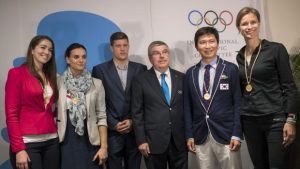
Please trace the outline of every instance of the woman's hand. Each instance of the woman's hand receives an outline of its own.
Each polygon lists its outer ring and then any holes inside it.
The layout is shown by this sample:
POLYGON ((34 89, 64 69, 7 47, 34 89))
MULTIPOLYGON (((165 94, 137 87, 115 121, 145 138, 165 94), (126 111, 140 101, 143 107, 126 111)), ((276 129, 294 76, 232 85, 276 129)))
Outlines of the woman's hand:
POLYGON ((29 156, 25 150, 22 150, 16 153, 16 167, 19 169, 29 169, 29 164, 30 160, 29 156))
POLYGON ((107 159, 108 155, 107 150, 107 148, 100 148, 96 154, 95 155, 93 159, 93 161, 97 160, 98 158, 99 162, 98 165, 100 165, 104 164, 107 159))
POLYGON ((295 124, 287 123, 285 123, 283 130, 283 143, 282 143, 284 146, 285 147, 289 146, 294 140, 296 136, 296 131, 295 124))

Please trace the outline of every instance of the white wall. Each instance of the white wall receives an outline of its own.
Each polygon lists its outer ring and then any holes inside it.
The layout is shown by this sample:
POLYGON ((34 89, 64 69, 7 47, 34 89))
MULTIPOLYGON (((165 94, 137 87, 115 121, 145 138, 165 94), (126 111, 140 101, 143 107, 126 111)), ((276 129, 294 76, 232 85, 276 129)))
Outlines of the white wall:
MULTIPOLYGON (((179 47, 186 44, 186 40, 192 40, 192 35, 196 28, 190 28, 191 35, 185 36, 179 33, 174 33, 171 31, 178 31, 178 27, 164 23, 156 23, 148 24, 147 20, 156 18, 148 16, 144 19, 133 12, 138 9, 128 10, 130 6, 122 5, 122 3, 127 3, 123 0, 110 0, 115 2, 115 5, 104 7, 100 7, 96 5, 92 6, 87 2, 99 4, 99 1, 107 5, 109 2, 98 0, 91 0, 87 1, 75 0, 70 1, 66 0, 57 1, 49 0, 38 1, 32 0, 25 1, 21 0, 0 0, 0 87, 0 130, 6 126, 4 112, 4 86, 8 69, 12 67, 13 56, 19 56, 25 53, 29 40, 35 35, 37 23, 40 19, 40 15, 33 15, 36 13, 43 15, 48 13, 55 9, 56 11, 78 9, 98 14, 106 14, 113 11, 116 8, 121 8, 125 6, 123 10, 129 13, 129 17, 135 21, 129 23, 121 21, 128 15, 113 16, 111 19, 117 22, 120 27, 132 37, 139 39, 142 41, 133 42, 131 51, 136 51, 135 55, 146 55, 146 45, 152 40, 161 39, 166 40, 176 51, 177 45, 179 50, 183 49, 179 47), (145 25, 141 24, 140 20, 145 20, 145 25), (131 31, 137 29, 142 31, 131 31), (152 30, 153 26, 157 29, 152 30), (159 32, 164 30, 166 33, 159 32), (158 27, 160 24, 161 28, 158 27)), ((300 0, 264 0, 265 4, 265 12, 267 31, 267 39, 283 43, 289 52, 291 53, 300 48, 300 21, 298 17, 300 16, 300 0)), ((176 10, 172 8, 172 5, 168 5, 167 1, 155 1, 147 0, 148 3, 142 4, 140 0, 136 0, 136 5, 145 6, 141 10, 152 10, 147 6, 155 4, 164 4, 164 7, 155 9, 162 14, 168 13, 166 20, 170 19, 175 22, 179 18, 173 18, 168 12, 176 10)), ((3 162, 7 160, 8 152, 8 145, 0 136, 0 169, 3 162)), ((243 146, 243 151, 246 161, 242 161, 251 169, 251 164, 248 165, 249 161, 246 153, 245 146, 243 146)), ((186 0, 186 7, 193 3, 201 1, 202 0, 186 0)), ((202 4, 199 3, 196 8, 201 8, 202 4)), ((224 6, 231 6, 231 4, 224 4, 224 6)), ((209 3, 213 1, 204 0, 209 3)), ((240 9, 235 9, 235 13, 240 9)), ((241 5, 243 0, 240 0, 241 5)), ((239 36, 237 34, 233 36, 239 36)), ((132 2, 133 0, 128 0, 132 2)), ((148 64, 145 58, 146 63, 148 64)))
POLYGON ((283 43, 286 47, 289 53, 294 53, 296 49, 296 51, 300 52, 299 47, 300 49, 300 18, 299 20, 300 14, 300 1, 298 0, 265 0, 265 6, 266 18, 268 29, 268 35, 269 39, 273 41, 277 41, 283 43))

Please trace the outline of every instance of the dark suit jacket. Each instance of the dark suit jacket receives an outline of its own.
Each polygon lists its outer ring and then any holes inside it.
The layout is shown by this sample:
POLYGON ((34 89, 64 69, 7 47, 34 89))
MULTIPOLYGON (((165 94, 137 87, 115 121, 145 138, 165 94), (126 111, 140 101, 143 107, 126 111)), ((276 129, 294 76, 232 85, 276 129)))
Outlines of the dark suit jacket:
POLYGON ((186 134, 186 138, 194 138, 196 145, 203 144, 207 137, 210 131, 216 141, 222 144, 229 144, 232 136, 238 137, 242 139, 242 132, 240 122, 240 106, 241 94, 239 76, 239 70, 235 64, 219 59, 219 63, 217 67, 212 92, 212 98, 208 109, 204 108, 202 95, 199 86, 199 75, 200 63, 192 67, 187 71, 184 86, 184 108, 185 112, 186 134))
POLYGON ((170 69, 172 87, 171 92, 171 102, 169 106, 166 100, 162 89, 153 68, 137 76, 134 80, 132 86, 133 89, 132 94, 132 112, 133 124, 137 142, 138 145, 148 142, 150 148, 150 152, 154 154, 159 154, 164 152, 167 148, 171 140, 171 134, 173 138, 177 149, 181 151, 186 149, 185 139, 184 132, 185 124, 184 126, 183 103, 183 73, 170 69))
POLYGON ((134 76, 138 74, 143 71, 147 70, 147 66, 137 63, 131 61, 128 63, 127 82, 125 92, 122 86, 117 70, 112 59, 110 61, 100 64, 94 67, 92 71, 92 76, 96 78, 101 79, 105 90, 106 106, 107 116, 107 120, 109 129, 113 130, 117 123, 126 119, 131 118, 130 107, 131 82, 134 76))

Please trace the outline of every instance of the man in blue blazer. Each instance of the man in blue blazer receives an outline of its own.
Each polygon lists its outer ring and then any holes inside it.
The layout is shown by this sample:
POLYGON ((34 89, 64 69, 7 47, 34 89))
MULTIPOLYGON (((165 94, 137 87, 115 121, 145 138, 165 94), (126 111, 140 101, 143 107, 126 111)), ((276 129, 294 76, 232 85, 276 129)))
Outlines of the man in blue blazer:
POLYGON ((159 41, 153 41, 148 48, 148 53, 149 59, 153 67, 149 70, 135 77, 132 86, 133 90, 132 95, 132 113, 134 129, 139 150, 144 156, 147 169, 167 169, 167 164, 170 169, 187 169, 187 163, 188 153, 185 140, 183 101, 183 78, 184 74, 173 69, 169 68, 169 48, 165 42, 159 41))
POLYGON ((184 104, 186 131, 187 144, 189 151, 196 154, 201 168, 216 168, 216 164, 225 169, 241 169, 241 159, 239 150, 242 137, 242 133, 240 121, 240 108, 241 92, 240 88, 238 67, 232 63, 226 61, 217 56, 217 52, 219 45, 219 35, 217 30, 212 27, 202 27, 195 33, 195 46, 202 58, 200 62, 187 70, 186 77, 184 83, 184 104))
POLYGON ((143 71, 148 70, 146 66, 138 63, 132 62, 128 60, 129 43, 128 36, 122 32, 116 32, 111 35, 110 39, 110 43, 113 56, 113 59, 107 62, 98 65, 93 68, 92 73, 93 77, 101 79, 104 86, 105 92, 107 116, 107 121, 109 129, 108 132, 108 152, 107 169, 140 169, 141 155, 138 151, 134 133, 132 130, 132 124, 130 108, 131 94, 131 82, 134 76, 143 71))

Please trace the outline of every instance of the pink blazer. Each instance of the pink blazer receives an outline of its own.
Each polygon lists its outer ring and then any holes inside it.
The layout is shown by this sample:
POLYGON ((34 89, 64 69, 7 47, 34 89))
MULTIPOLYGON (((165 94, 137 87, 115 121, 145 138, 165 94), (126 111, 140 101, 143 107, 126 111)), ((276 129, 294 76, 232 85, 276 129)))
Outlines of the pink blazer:
POLYGON ((54 96, 52 96, 49 103, 45 109, 43 95, 43 91, 42 87, 37 79, 30 73, 28 68, 24 64, 22 66, 15 68, 9 70, 5 88, 5 106, 6 120, 11 149, 13 152, 17 152, 26 148, 22 136, 25 135, 32 135, 41 134, 56 133, 57 129, 54 120, 55 112, 54 96))

